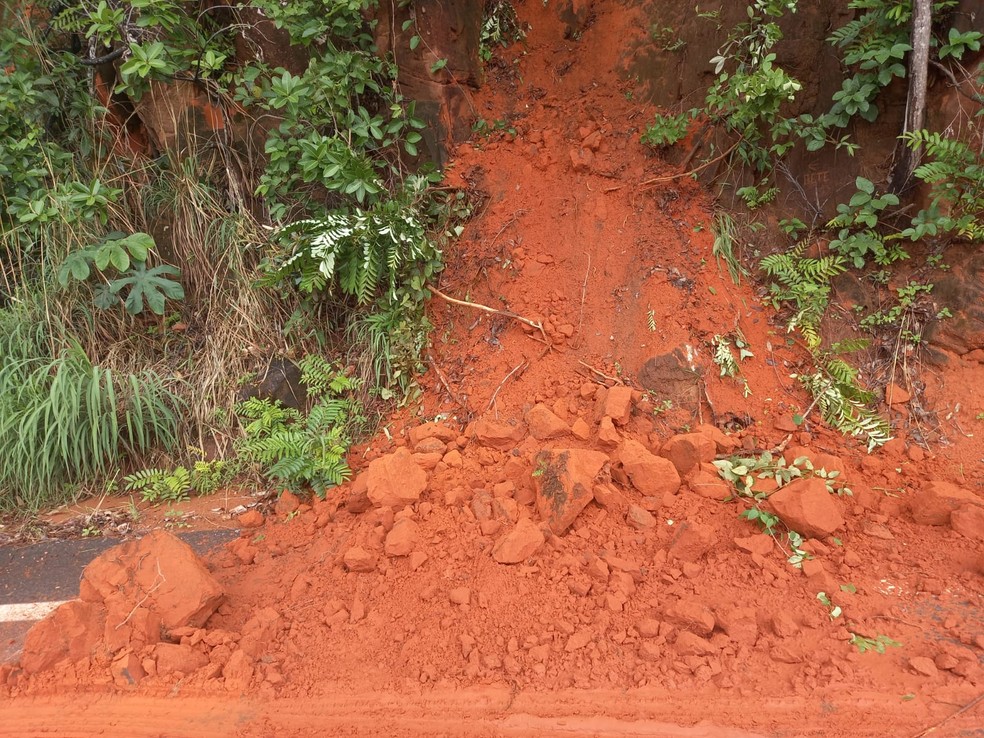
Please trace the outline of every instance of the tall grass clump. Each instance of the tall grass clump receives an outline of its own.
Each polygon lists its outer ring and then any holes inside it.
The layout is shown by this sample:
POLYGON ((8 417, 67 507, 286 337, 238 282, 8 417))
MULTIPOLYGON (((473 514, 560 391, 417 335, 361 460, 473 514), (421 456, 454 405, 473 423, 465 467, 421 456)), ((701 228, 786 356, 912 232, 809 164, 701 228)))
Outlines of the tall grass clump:
POLYGON ((174 442, 177 425, 178 398, 152 370, 122 374, 92 363, 77 341, 53 354, 45 325, 17 307, 0 310, 0 354, 5 357, 0 367, 0 489, 0 513, 29 512, 70 499, 73 493, 86 483, 124 463, 129 456, 147 453, 155 444, 167 447, 174 442))

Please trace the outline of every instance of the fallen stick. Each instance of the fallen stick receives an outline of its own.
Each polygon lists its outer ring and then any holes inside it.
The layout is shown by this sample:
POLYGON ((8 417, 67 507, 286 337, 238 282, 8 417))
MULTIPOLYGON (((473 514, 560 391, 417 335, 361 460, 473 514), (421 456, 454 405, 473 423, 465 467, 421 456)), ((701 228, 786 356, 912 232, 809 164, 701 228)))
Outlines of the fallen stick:
POLYGON ((579 360, 578 363, 588 369, 595 374, 607 380, 619 385, 624 385, 624 383, 621 379, 604 374, 604 373, 583 361, 579 360))
POLYGON ((944 724, 950 720, 972 709, 984 699, 984 692, 982 694, 936 724, 924 730, 912 738, 922 738, 933 733, 937 730, 944 724))
POLYGON ((550 342, 546 335, 541 323, 529 319, 512 312, 493 308, 482 304, 456 299, 445 294, 432 285, 428 284, 424 287, 451 304, 472 308, 492 314, 501 315, 516 320, 533 328, 539 331, 543 339, 543 342, 550 346, 550 342))
POLYGON ((529 366, 529 360, 524 358, 524 360, 510 371, 506 375, 496 388, 491 397, 487 407, 487 410, 492 408, 495 403, 498 394, 507 382, 513 375, 529 366))

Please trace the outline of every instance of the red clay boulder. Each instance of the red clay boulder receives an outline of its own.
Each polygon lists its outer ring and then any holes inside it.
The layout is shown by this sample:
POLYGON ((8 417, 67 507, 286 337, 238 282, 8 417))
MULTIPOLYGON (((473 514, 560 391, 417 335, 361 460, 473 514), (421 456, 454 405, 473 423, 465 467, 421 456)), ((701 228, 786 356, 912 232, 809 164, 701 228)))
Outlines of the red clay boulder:
POLYGON ((911 514, 915 522, 922 525, 945 525, 951 522, 951 513, 966 505, 984 506, 984 500, 971 492, 948 482, 938 481, 928 481, 915 494, 910 503, 911 514))
POLYGON ((831 534, 843 526, 844 520, 834 497, 828 491, 823 479, 812 477, 796 479, 767 498, 770 506, 788 528, 799 533, 805 537, 822 538, 831 534))
POLYGON ((165 629, 170 630, 186 626, 201 628, 224 600, 223 590, 190 546, 166 531, 156 531, 140 539, 108 549, 85 568, 80 587, 80 596, 83 601, 102 605, 113 611, 130 613, 139 607, 157 616, 165 629))
POLYGON ((537 508, 542 519, 547 522, 551 530, 558 535, 564 532, 593 498, 593 487, 608 481, 609 455, 598 451, 575 449, 542 450, 535 458, 533 476, 537 508))
POLYGON ((365 477, 367 498, 377 507, 391 507, 395 512, 409 505, 416 503, 427 486, 427 473, 417 464, 409 450, 400 447, 394 452, 376 459, 369 464, 365 477))
POLYGON ((627 439, 620 444, 615 454, 632 484, 643 496, 661 498, 667 493, 672 494, 676 493, 681 483, 680 475, 671 461, 653 454, 638 441, 627 439))

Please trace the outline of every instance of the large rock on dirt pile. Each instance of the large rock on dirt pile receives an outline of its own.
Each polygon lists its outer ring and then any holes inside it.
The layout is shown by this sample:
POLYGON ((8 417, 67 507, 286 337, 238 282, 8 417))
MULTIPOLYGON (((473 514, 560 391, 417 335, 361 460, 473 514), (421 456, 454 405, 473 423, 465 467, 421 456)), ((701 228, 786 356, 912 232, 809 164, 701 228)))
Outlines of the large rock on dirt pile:
MULTIPOLYGON (((122 610, 124 617, 138 607, 158 616, 163 627, 169 630, 187 626, 201 628, 223 601, 224 595, 222 588, 190 547, 175 536, 165 531, 156 531, 143 538, 111 548, 92 561, 84 571, 80 587, 80 596, 83 601, 105 605, 110 612, 122 610)), ((118 623, 108 622, 107 627, 116 627, 118 623)))
POLYGON ((397 511, 418 501, 427 486, 427 473, 417 464, 409 450, 401 448, 393 452, 372 461, 369 465, 365 477, 367 498, 377 507, 389 507, 397 511))
POLYGON ((640 442, 629 439, 623 442, 615 452, 615 456, 622 466, 632 484, 643 496, 661 499, 666 494, 674 494, 679 489, 681 482, 680 476, 674 464, 668 459, 654 455, 640 442))
POLYGON ((563 533, 592 499, 594 486, 608 481, 608 455, 598 451, 574 449, 543 450, 535 457, 533 475, 537 508, 541 517, 555 534, 563 533))
POLYGON ((828 491, 824 480, 816 477, 796 479, 770 496, 769 502, 774 511, 788 528, 797 532, 806 537, 821 538, 831 534, 844 525, 844 519, 834 498, 828 491))
POLYGON ((75 662, 90 656, 97 649, 111 654, 126 648, 135 650, 158 643, 168 633, 184 628, 201 628, 223 601, 224 591, 189 546, 168 532, 156 531, 146 537, 110 548, 90 563, 84 571, 80 587, 80 600, 67 603, 32 628, 27 637, 21 663, 26 672, 33 673, 49 668, 66 659, 75 662))
POLYGON ((973 493, 958 486, 944 481, 928 481, 915 494, 910 503, 911 514, 915 522, 922 525, 948 525, 951 521, 951 514, 965 505, 984 506, 984 500, 973 493))

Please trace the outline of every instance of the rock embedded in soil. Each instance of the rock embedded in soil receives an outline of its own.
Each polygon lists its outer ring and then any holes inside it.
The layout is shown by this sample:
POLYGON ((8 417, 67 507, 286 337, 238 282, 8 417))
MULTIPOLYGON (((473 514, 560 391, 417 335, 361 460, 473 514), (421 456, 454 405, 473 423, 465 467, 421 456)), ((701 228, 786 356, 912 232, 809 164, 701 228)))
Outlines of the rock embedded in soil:
POLYGON ((136 684, 148 674, 141 663, 141 659, 136 654, 129 652, 117 657, 112 663, 110 667, 110 672, 116 685, 120 687, 126 687, 136 684))
POLYGON ((438 440, 446 444, 454 442, 459 432, 443 424, 432 422, 428 422, 409 429, 408 433, 410 445, 415 448, 425 440, 433 438, 438 440))
POLYGON ((494 545, 492 555, 494 560, 502 564, 517 564, 523 562, 539 550, 545 541, 545 536, 538 526, 529 518, 521 518, 514 527, 502 536, 494 545))
POLYGON ((690 490, 699 495, 708 499, 723 501, 727 499, 733 495, 733 491, 729 485, 715 472, 704 469, 700 469, 688 479, 687 486, 690 490))
POLYGON ((538 512, 554 534, 560 535, 570 526, 584 508, 593 498, 594 486, 608 482, 609 456, 600 451, 576 449, 542 450, 535 458, 533 477, 538 512))
POLYGON ((678 525, 676 535, 671 544, 668 551, 668 556, 684 562, 693 563, 699 562, 716 543, 716 532, 711 526, 685 521, 678 525))
POLYGON ((590 437, 591 431, 590 427, 585 420, 581 418, 577 418, 571 426, 571 432, 577 440, 587 441, 590 437))
POLYGON ((702 433, 690 433, 673 436, 665 442, 660 450, 659 455, 671 461, 681 476, 685 476, 702 463, 708 463, 714 460, 716 453, 716 445, 712 440, 702 433))
POLYGON ((531 436, 539 441, 559 438, 568 435, 571 429, 564 420, 559 417, 544 404, 540 403, 533 406, 526 415, 526 422, 531 436))
POLYGON ((925 482, 912 498, 910 505, 911 514, 915 522, 922 525, 945 525, 951 522, 951 513, 966 505, 984 506, 984 499, 965 489, 947 482, 934 480, 925 482))
POLYGON ((209 660, 203 652, 186 645, 165 643, 158 643, 152 653, 156 663, 156 672, 160 675, 167 675, 176 672, 188 675, 207 664, 209 660))
POLYGON ((262 526, 264 523, 264 517, 257 509, 250 509, 238 516, 237 521, 241 528, 248 529, 256 528, 262 526))
POLYGON ((615 454, 632 484, 642 495, 660 498, 667 494, 675 494, 681 485, 680 476, 672 462, 667 459, 654 455, 639 442, 628 438, 620 444, 615 454))
POLYGON ((656 524, 656 520, 652 514, 643 508, 636 505, 629 505, 626 515, 626 522, 629 526, 638 530, 647 530, 653 528, 656 524))
POLYGON ((645 362, 638 373, 638 383, 645 389, 657 392, 660 398, 668 399, 674 408, 687 410, 696 416, 700 407, 699 372, 690 368, 687 359, 689 347, 679 347, 670 352, 652 357, 645 362))
POLYGON ((823 479, 813 477, 794 480, 770 496, 768 500, 770 506, 788 528, 806 537, 822 538, 833 533, 843 526, 844 521, 833 495, 827 491, 826 485, 823 479))
POLYGON ((618 446, 621 441, 621 436, 616 428, 611 418, 605 415, 599 423, 598 436, 598 442, 601 447, 608 449, 612 449, 618 446))
POLYGON ((411 453, 405 448, 400 448, 393 452, 370 462, 366 474, 366 493, 369 500, 377 507, 388 507, 399 510, 418 501, 427 486, 427 473, 415 462, 411 453))
POLYGON ((280 517, 286 517, 297 510, 301 503, 296 494, 288 490, 284 490, 281 494, 276 504, 275 509, 276 515, 280 517))
POLYGON ((758 534, 752 536, 735 538, 734 541, 737 547, 750 553, 765 556, 772 552, 774 547, 774 542, 772 537, 766 534, 758 534))
POLYGON ((405 518, 396 521, 386 537, 384 545, 384 550, 387 556, 396 557, 408 556, 412 553, 418 542, 419 534, 417 524, 412 520, 405 518))
POLYGON ((522 425, 491 421, 486 419, 481 419, 474 422, 469 428, 469 433, 479 445, 504 450, 512 449, 520 443, 526 436, 526 430, 522 425))
POLYGON ((701 636, 707 637, 713 632, 715 625, 715 618, 711 611, 700 603, 688 600, 681 600, 667 609, 664 615, 666 621, 677 626, 682 629, 691 631, 701 636))
POLYGON ((375 570, 376 566, 376 559, 371 553, 360 547, 351 547, 343 554, 343 563, 348 571, 357 572, 370 572, 375 570))
POLYGON ((630 421, 633 403, 633 390, 628 386, 616 385, 599 395, 599 405, 597 415, 599 420, 604 417, 610 418, 615 425, 624 426, 630 421))
POLYGON ((674 644, 674 648, 679 656, 706 656, 715 654, 719 650, 714 644, 690 631, 685 630, 679 633, 674 644))
POLYGON ((957 532, 971 540, 984 541, 984 507, 974 504, 969 504, 952 511, 950 518, 951 527, 957 532))
POLYGON ((738 449, 740 445, 739 440, 726 434, 714 425, 703 424, 698 426, 694 431, 707 437, 714 443, 717 454, 729 454, 738 449))
POLYGON ((366 471, 357 476, 353 481, 345 501, 345 509, 350 513, 354 515, 361 514, 372 508, 373 503, 369 498, 367 491, 368 490, 367 483, 368 475, 366 471))
POLYGON ((925 657, 917 657, 909 658, 909 665, 913 671, 923 676, 930 677, 934 677, 938 675, 938 670, 936 665, 932 659, 925 657))

